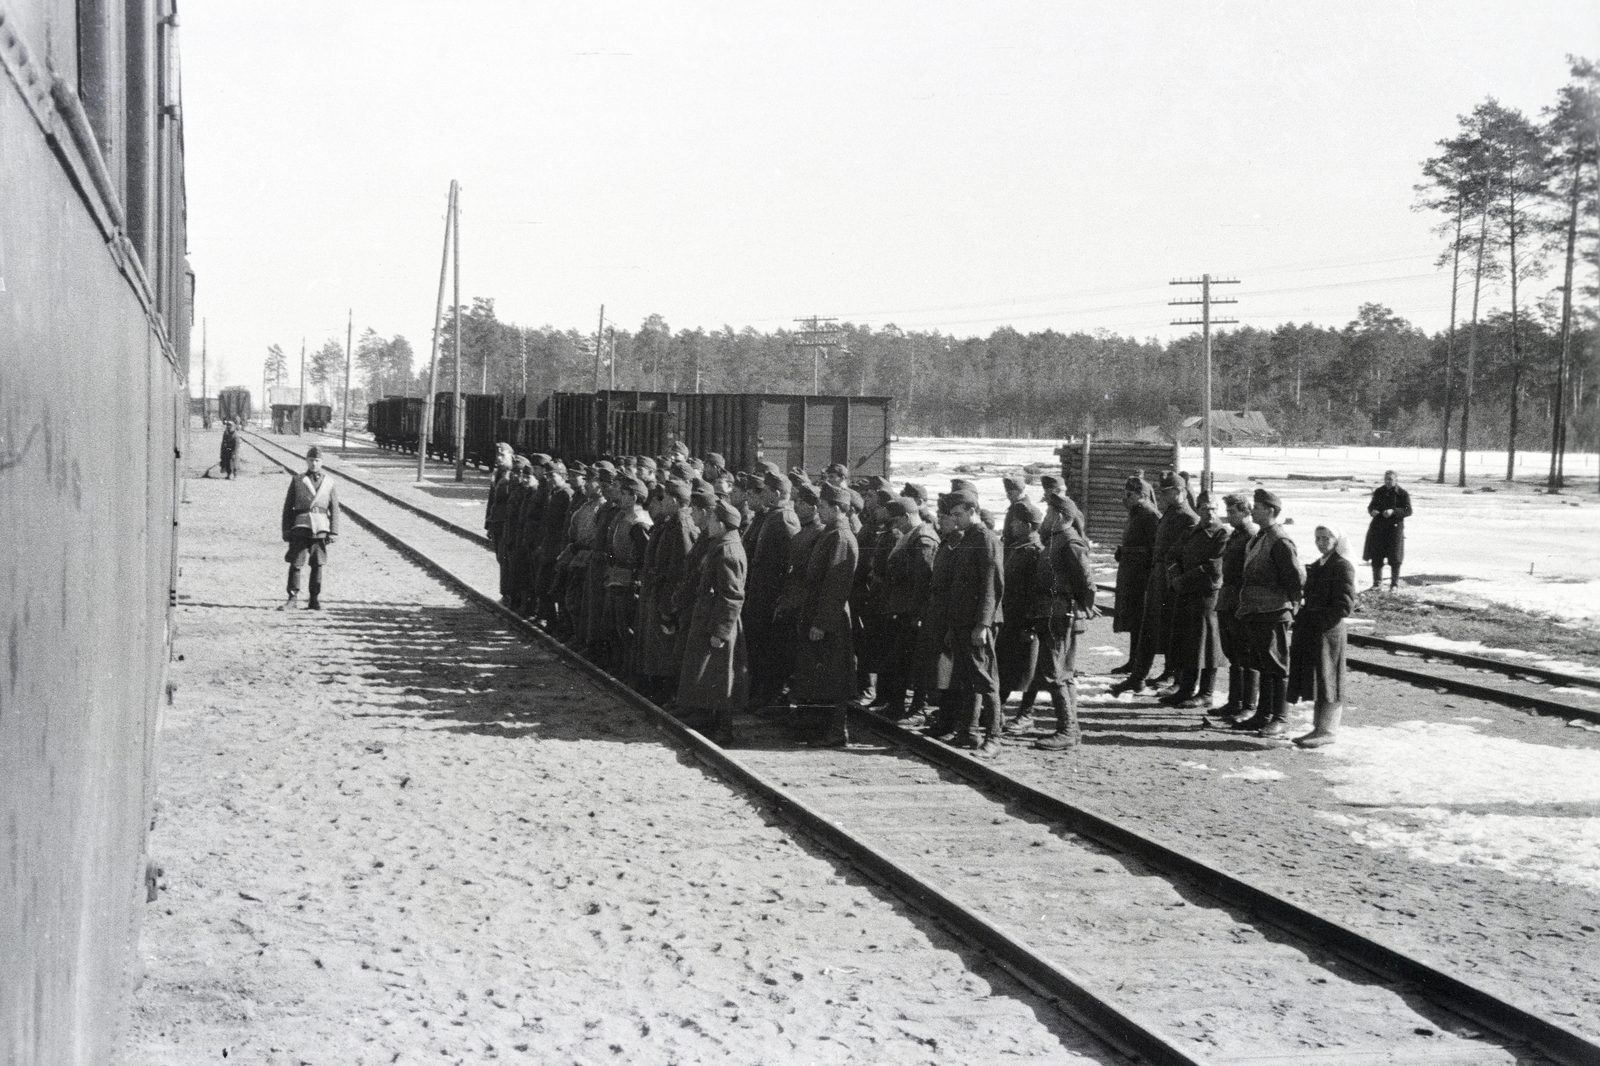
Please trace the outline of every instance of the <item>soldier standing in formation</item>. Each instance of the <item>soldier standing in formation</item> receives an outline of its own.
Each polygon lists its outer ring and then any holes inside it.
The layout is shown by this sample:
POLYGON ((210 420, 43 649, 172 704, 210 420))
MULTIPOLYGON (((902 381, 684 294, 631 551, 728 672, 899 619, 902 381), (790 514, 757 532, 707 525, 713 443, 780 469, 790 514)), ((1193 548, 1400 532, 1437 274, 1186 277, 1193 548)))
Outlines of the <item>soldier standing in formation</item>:
POLYGON ((808 556, 804 598, 796 617, 797 629, 795 663, 790 679, 790 699, 801 708, 801 733, 808 742, 822 746, 848 745, 848 708, 857 695, 855 659, 849 601, 860 549, 849 522, 849 489, 826 480, 818 492, 817 515, 822 528, 808 556))
POLYGON ((1198 522, 1183 535, 1175 565, 1170 570, 1174 598, 1172 635, 1169 645, 1169 659, 1176 677, 1176 690, 1158 701, 1164 705, 1180 708, 1211 708, 1216 674, 1223 657, 1216 603, 1221 585, 1222 557, 1229 539, 1229 529, 1217 519, 1209 493, 1201 492, 1195 506, 1198 522))
POLYGON ((1262 736, 1279 736, 1287 731, 1286 710, 1290 628, 1293 616, 1303 596, 1305 573, 1294 544, 1281 527, 1282 500, 1270 491, 1260 487, 1253 492, 1252 517, 1258 528, 1247 547, 1238 613, 1244 653, 1244 665, 1257 671, 1260 677, 1259 705, 1256 714, 1235 724, 1236 729, 1259 731, 1262 736))
POLYGON ((745 596, 747 561, 739 533, 741 515, 735 505, 708 492, 696 492, 691 499, 695 524, 701 529, 699 560, 690 585, 691 595, 688 627, 683 645, 675 712, 695 724, 708 719, 712 741, 725 745, 732 742, 732 714, 747 705, 749 685, 746 644, 740 616, 745 596))
POLYGON ((1142 477, 1134 475, 1125 482, 1124 503, 1128 513, 1120 545, 1113 555, 1118 564, 1115 588, 1113 631, 1129 633, 1130 661, 1112 670, 1113 674, 1129 674, 1136 661, 1147 586, 1153 560, 1154 547, 1161 516, 1155 505, 1153 489, 1142 477))
POLYGON ((1251 517, 1251 500, 1243 494, 1230 494, 1225 499, 1225 519, 1231 530, 1221 560, 1221 585, 1218 596, 1216 614, 1223 653, 1229 663, 1228 702, 1215 713, 1221 724, 1230 726, 1236 721, 1252 718, 1256 712, 1260 673, 1246 665, 1241 622, 1238 615, 1248 544, 1258 530, 1251 517))
POLYGON ((1062 504, 1071 501, 1063 497, 1046 497, 1050 512, 1042 526, 1048 539, 1045 551, 1036 563, 1033 582, 1036 591, 1030 615, 1039 640, 1037 673, 1030 690, 1036 687, 1049 694, 1056 717, 1056 730, 1035 743, 1035 748, 1054 751, 1077 747, 1080 742, 1075 674, 1078 636, 1084 631, 1088 619, 1098 616, 1087 540, 1062 504))
POLYGON ((1162 475, 1157 497, 1161 514, 1152 551, 1152 560, 1146 587, 1138 641, 1127 679, 1111 688, 1113 696, 1127 691, 1137 693, 1147 685, 1149 672, 1157 655, 1163 655, 1163 673, 1153 681, 1154 688, 1172 678, 1172 667, 1168 653, 1172 630, 1172 613, 1175 603, 1172 568, 1179 565, 1182 542, 1188 531, 1200 521, 1188 504, 1185 495, 1185 483, 1169 470, 1162 475))

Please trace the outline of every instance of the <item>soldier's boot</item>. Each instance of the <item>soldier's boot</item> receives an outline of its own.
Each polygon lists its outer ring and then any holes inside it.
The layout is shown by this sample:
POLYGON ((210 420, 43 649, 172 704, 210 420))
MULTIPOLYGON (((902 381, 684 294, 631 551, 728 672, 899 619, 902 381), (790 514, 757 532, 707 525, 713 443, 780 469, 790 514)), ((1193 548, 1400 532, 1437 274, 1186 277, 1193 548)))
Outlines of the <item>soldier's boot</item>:
POLYGON ((947 741, 959 731, 961 724, 957 721, 956 706, 956 696, 948 689, 937 694, 935 710, 929 717, 922 733, 937 740, 947 741))
POLYGON ((735 739, 732 722, 733 716, 731 707, 717 711, 713 718, 713 722, 709 738, 714 744, 724 748, 733 746, 735 739))
POLYGON ((1393 591, 1397 589, 1400 579, 1400 566, 1391 564, 1391 575, 1390 590, 1393 591))
POLYGON ((297 594, 289 593, 287 599, 276 609, 279 611, 293 610, 297 609, 298 599, 297 594))
POLYGON ((810 741, 812 746, 835 748, 849 747, 849 704, 839 704, 826 709, 820 721, 821 729, 810 741))
POLYGON ((1075 695, 1069 690, 1057 690, 1050 693, 1057 719, 1056 730, 1050 735, 1041 739, 1034 744, 1034 748, 1050 751, 1076 748, 1080 743, 1080 732, 1078 723, 1075 695))
POLYGON ((1128 678, 1110 687, 1109 694, 1114 697, 1126 693, 1139 693, 1148 683, 1144 677, 1137 674, 1131 674, 1128 678))
POLYGON ((970 706, 961 727, 948 741, 951 746, 959 748, 975 749, 980 747, 982 743, 980 736, 985 706, 985 699, 983 695, 974 693, 970 697, 970 706))
POLYGON ((1235 717, 1242 711, 1243 707, 1241 700, 1243 684, 1242 677, 1243 672, 1242 668, 1235 664, 1230 664, 1228 676, 1228 699, 1222 706, 1215 709, 1213 717, 1220 719, 1227 719, 1235 717))
POLYGON ((1182 709, 1202 709, 1210 711, 1214 695, 1216 668, 1206 668, 1198 671, 1198 683, 1196 689, 1190 697, 1173 705, 1182 709))
POLYGON ((1247 716, 1238 718, 1232 725, 1234 730, 1255 732, 1263 728, 1271 718, 1270 688, 1272 679, 1263 679, 1257 671, 1247 671, 1247 675, 1245 699, 1255 696, 1254 711, 1247 716))
POLYGON ((1305 748, 1317 748, 1334 743, 1342 718, 1342 704, 1325 705, 1320 702, 1314 707, 1312 731, 1294 739, 1296 745, 1305 748))
POLYGON ((1261 727, 1259 735, 1265 738, 1277 738, 1287 733, 1287 679, 1283 677, 1273 677, 1262 681, 1262 705, 1264 709, 1270 709, 1266 723, 1261 727))
POLYGON ((1172 693, 1159 698, 1158 703, 1167 706, 1178 706, 1193 696, 1198 679, 1198 670, 1183 668, 1178 671, 1176 687, 1172 693))
POLYGON ((1021 735, 1032 731, 1035 727, 1035 721, 1032 712, 1033 705, 1037 697, 1038 689, 1030 685, 1024 692, 1015 715, 1009 720, 1004 723, 1003 732, 1007 735, 1021 735))
POLYGON ((1372 564, 1373 581, 1372 581, 1371 590, 1380 590, 1382 583, 1382 571, 1383 567, 1381 561, 1372 564))

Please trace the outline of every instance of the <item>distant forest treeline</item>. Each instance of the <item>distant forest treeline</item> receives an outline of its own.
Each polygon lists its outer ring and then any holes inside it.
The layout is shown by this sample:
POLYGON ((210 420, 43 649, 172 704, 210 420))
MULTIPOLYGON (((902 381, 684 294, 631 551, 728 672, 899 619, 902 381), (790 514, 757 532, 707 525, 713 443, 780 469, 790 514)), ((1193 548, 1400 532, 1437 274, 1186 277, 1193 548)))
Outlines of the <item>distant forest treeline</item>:
MULTIPOLYGON (((838 332, 846 353, 830 355, 821 366, 821 392, 893 397, 897 432, 908 435, 1012 437, 1127 436, 1152 425, 1171 433, 1182 418, 1199 413, 1204 353, 1199 333, 1163 343, 1108 333, 1019 332, 1006 326, 980 338, 846 324, 838 332)), ((1217 409, 1260 409, 1286 442, 1439 444, 1448 335, 1429 336, 1380 305, 1368 304, 1342 329, 1288 323, 1270 330, 1246 327, 1213 334, 1214 404, 1217 409)), ((608 329, 598 380, 609 388, 613 350, 617 388, 693 392, 731 392, 810 393, 814 359, 790 330, 670 330, 661 316, 651 316, 638 330, 608 329)), ((463 391, 481 391, 487 366, 486 392, 541 397, 551 391, 590 391, 597 381, 594 332, 520 327, 498 320, 492 299, 477 298, 462 317, 463 391)), ((1495 313, 1480 322, 1471 448, 1505 447, 1512 373, 1509 313, 1495 313)), ((1521 438, 1534 448, 1548 447, 1559 336, 1548 321, 1523 315, 1519 323, 1521 438)), ((1579 357, 1568 375, 1569 447, 1593 450, 1598 442, 1595 331, 1588 323, 1575 337, 1579 357)), ((425 393, 428 368, 420 367, 409 382, 385 352, 392 342, 368 330, 357 346, 358 365, 370 394, 425 393)), ((455 373, 450 343, 440 356, 439 391, 449 390, 455 373)), ((1458 351, 1453 372, 1458 397, 1466 373, 1458 351)), ((454 321, 447 314, 444 337, 453 337, 454 321)))

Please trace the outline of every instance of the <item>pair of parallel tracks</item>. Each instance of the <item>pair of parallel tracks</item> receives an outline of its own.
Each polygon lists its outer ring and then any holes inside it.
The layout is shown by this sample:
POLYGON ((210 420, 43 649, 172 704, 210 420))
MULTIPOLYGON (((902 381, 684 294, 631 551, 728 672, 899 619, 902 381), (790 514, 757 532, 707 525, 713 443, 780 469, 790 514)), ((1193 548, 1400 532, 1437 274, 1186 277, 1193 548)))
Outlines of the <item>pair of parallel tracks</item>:
MULTIPOLYGON (((874 740, 844 751, 800 749, 778 738, 776 724, 758 718, 743 724, 744 742, 736 754, 720 747, 496 602, 494 597, 368 514, 368 498, 343 510, 374 535, 641 711, 706 763, 854 867, 992 958, 1118 1052, 1153 1064, 1427 1063, 1461 1066, 1508 1062, 1600 1063, 1600 1043, 1085 808, 1014 779, 1002 770, 858 711, 853 722, 874 740)), ((331 465, 333 472, 409 520, 418 518, 483 548, 487 538, 331 465)), ((294 467, 250 439, 263 456, 288 470, 294 467)), ((297 458, 285 445, 261 442, 297 458)))

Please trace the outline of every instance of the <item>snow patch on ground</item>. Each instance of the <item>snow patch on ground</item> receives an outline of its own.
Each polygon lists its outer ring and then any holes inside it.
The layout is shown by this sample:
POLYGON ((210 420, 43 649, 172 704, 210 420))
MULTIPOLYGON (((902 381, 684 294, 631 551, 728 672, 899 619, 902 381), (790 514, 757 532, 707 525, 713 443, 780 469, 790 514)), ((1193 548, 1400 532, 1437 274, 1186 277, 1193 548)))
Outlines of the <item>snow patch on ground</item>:
POLYGON ((1600 893, 1600 818, 1451 811, 1448 806, 1511 804, 1535 808, 1541 805, 1600 803, 1600 751, 1536 744, 1484 734, 1468 723, 1406 722, 1391 726, 1346 728, 1318 766, 1342 801, 1365 807, 1397 808, 1371 818, 1324 813, 1325 820, 1351 828, 1354 841, 1378 849, 1401 849, 1414 859, 1438 864, 1489 867, 1520 878, 1557 881, 1600 893))
POLYGON ((1470 726, 1454 723, 1413 721, 1390 726, 1348 727, 1341 731, 1338 743, 1325 749, 1327 759, 1318 766, 1342 801, 1363 806, 1423 806, 1507 803, 1527 805, 1600 802, 1600 751, 1532 744, 1510 738, 1487 735, 1470 726))
POLYGON ((1406 812, 1415 821, 1407 824, 1375 819, 1352 829, 1351 839, 1379 850, 1402 849, 1413 859, 1443 865, 1488 867, 1519 878, 1566 883, 1600 894, 1600 819, 1460 813, 1434 808, 1406 812))
POLYGON ((1244 767, 1222 775, 1222 779, 1237 779, 1249 782, 1264 782, 1282 779, 1286 775, 1281 771, 1255 767, 1244 767))

